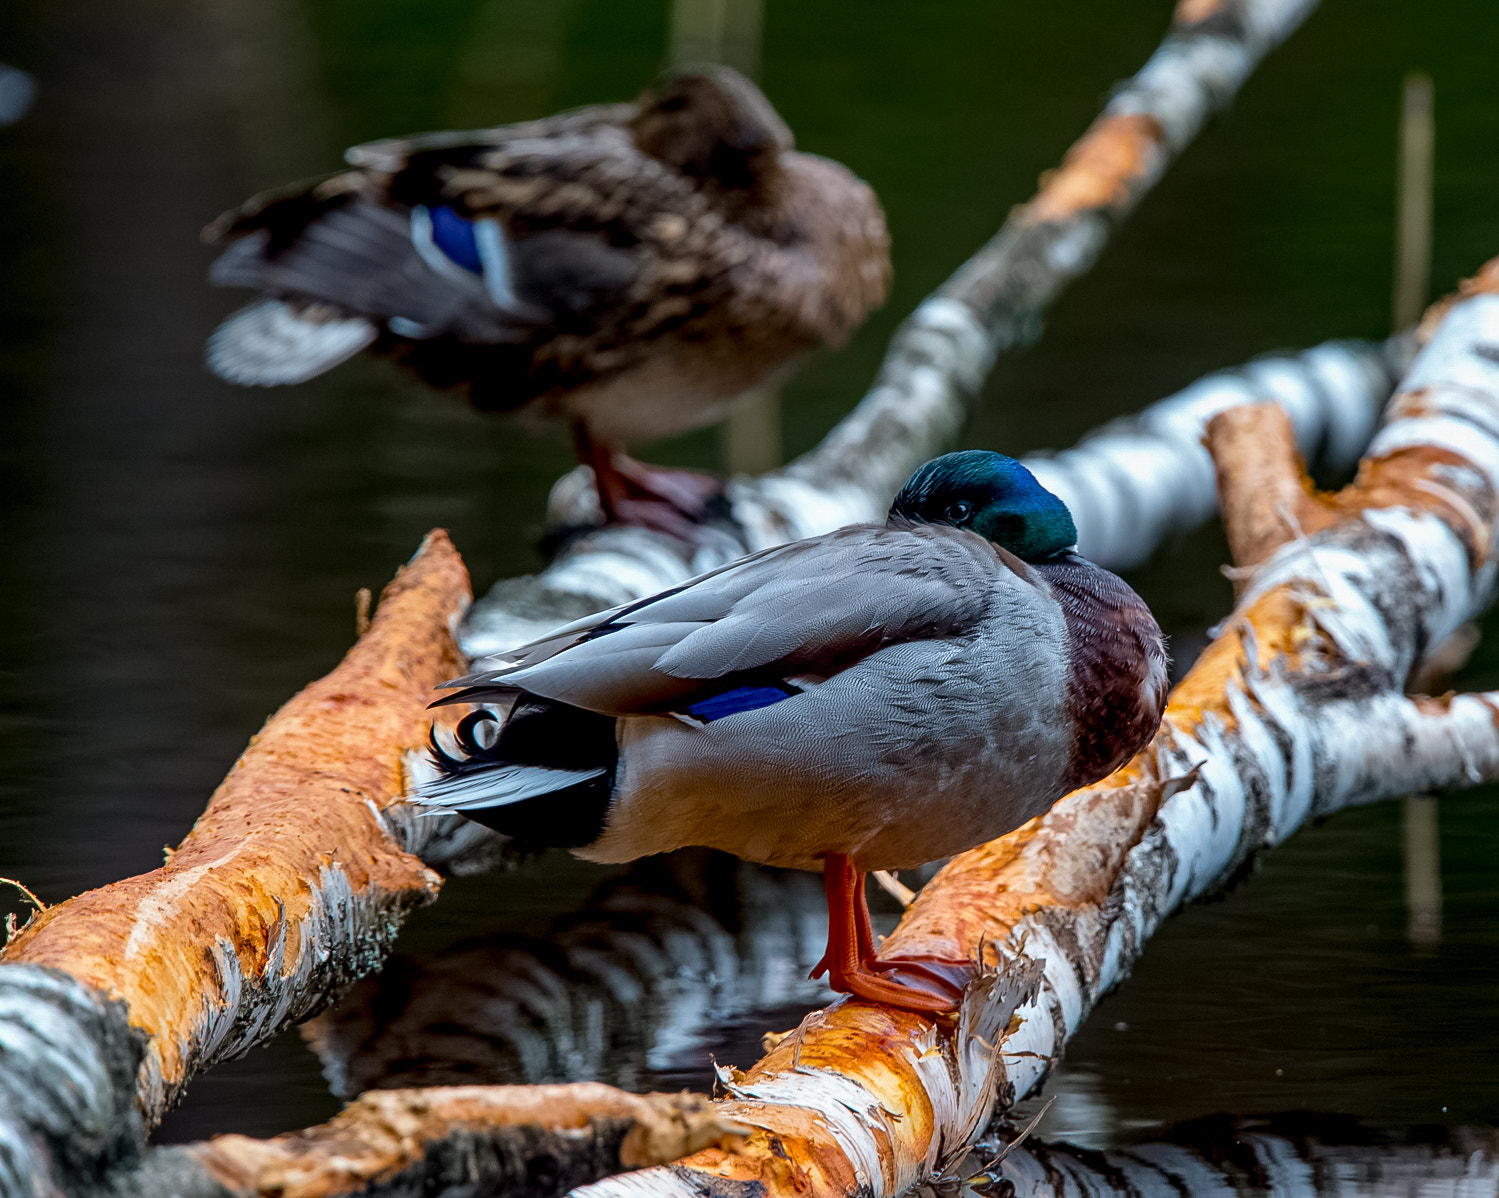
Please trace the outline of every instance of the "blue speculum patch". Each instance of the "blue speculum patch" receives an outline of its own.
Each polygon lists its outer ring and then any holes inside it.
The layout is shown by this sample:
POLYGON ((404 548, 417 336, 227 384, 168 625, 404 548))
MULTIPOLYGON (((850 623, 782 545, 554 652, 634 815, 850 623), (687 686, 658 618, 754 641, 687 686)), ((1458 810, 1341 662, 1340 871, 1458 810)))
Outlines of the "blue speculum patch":
POLYGON ((688 714, 707 722, 741 712, 765 707, 787 698, 793 693, 779 687, 744 686, 704 699, 688 708, 688 714))
POLYGON ((463 218, 450 208, 439 206, 430 209, 433 244, 450 260, 462 268, 481 275, 483 267, 476 239, 474 222, 463 218))

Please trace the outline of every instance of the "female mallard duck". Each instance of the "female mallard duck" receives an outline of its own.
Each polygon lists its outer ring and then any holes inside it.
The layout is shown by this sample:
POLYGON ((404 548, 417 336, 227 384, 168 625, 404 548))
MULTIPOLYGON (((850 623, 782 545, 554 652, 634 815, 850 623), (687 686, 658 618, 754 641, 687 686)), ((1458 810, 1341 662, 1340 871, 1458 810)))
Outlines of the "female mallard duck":
POLYGON ((214 283, 261 289, 263 297, 226 320, 209 340, 208 363, 222 378, 249 386, 303 382, 371 346, 392 354, 437 387, 465 385, 476 408, 489 410, 527 409, 568 422, 576 431, 580 456, 596 470, 604 512, 616 518, 677 528, 681 519, 701 501, 676 478, 659 479, 626 458, 616 464, 611 447, 707 425, 721 419, 730 403, 804 350, 843 342, 887 293, 890 267, 884 215, 871 189, 840 164, 793 150, 792 134, 756 86, 727 67, 677 76, 632 104, 597 106, 504 128, 382 141, 348 151, 354 168, 304 189, 256 199, 220 218, 204 235, 230 244, 211 270, 214 283))
POLYGON ((885 524, 854 526, 750 555, 672 590, 571 624, 515 652, 500 668, 446 684, 459 690, 439 702, 508 705, 504 721, 486 708, 467 715, 455 730, 461 757, 433 747, 441 776, 424 790, 423 803, 453 810, 529 843, 565 845, 589 861, 621 862, 690 845, 711 846, 766 864, 824 870, 831 919, 825 966, 834 989, 919 1010, 949 1009, 957 994, 928 961, 875 957, 864 894, 865 871, 914 867, 998 837, 1048 809, 1061 795, 1108 775, 1143 747, 1159 725, 1168 687, 1162 634, 1146 606, 1120 578, 1076 555, 1074 524, 1065 505, 1015 460, 995 453, 967 450, 920 467, 896 499, 885 524))

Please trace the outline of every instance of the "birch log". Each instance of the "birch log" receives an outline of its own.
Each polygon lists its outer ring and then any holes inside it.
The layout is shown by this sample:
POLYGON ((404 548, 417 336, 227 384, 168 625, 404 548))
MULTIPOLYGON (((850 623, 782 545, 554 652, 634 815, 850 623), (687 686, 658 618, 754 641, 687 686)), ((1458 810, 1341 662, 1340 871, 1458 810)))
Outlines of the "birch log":
MULTIPOLYGON (((1021 459, 1074 512, 1081 552, 1102 564, 1121 570, 1144 562, 1170 535, 1197 527, 1216 513, 1215 471, 1201 440, 1210 418, 1227 408, 1268 399, 1281 404, 1291 417, 1300 451, 1339 473, 1355 465, 1399 374, 1409 362, 1408 337, 1384 343, 1337 339, 1296 354, 1267 356, 1235 370, 1217 372, 1132 416, 1110 422, 1067 451, 1036 453, 1021 459)), ((736 477, 728 486, 737 528, 715 527, 695 546, 640 529, 607 528, 576 538, 542 574, 504 580, 474 606, 459 635, 471 658, 502 653, 564 622, 660 590, 736 556, 795 537, 816 535, 851 522, 881 520, 898 486, 850 493, 830 475, 830 488, 818 487, 818 450, 783 470, 754 479, 736 477)), ((588 521, 596 493, 582 469, 561 479, 553 494, 554 517, 561 522, 588 521)), ((847 419, 864 420, 859 408, 847 419)))
MULTIPOLYGON (((1043 312, 1069 283, 1090 268, 1117 227, 1218 107, 1226 106, 1261 59, 1315 9, 1316 0, 1180 0, 1166 39, 1140 71, 1114 91, 1102 114, 989 242, 906 320, 893 339, 872 389, 818 447, 778 471, 728 484, 732 518, 693 545, 640 529, 605 528, 578 539, 541 575, 503 581, 473 610, 460 639, 472 658, 503 652, 573 618, 653 593, 750 551, 883 516, 890 501, 915 466, 949 445, 962 426, 997 355, 1036 336, 1043 312)), ((1356 457, 1368 419, 1358 398, 1370 384, 1357 378, 1369 366, 1311 365, 1311 380, 1291 383, 1294 403, 1326 382, 1350 399, 1334 401, 1328 413, 1329 443, 1356 457)), ((587 473, 574 471, 552 493, 551 516, 560 525, 597 523, 597 502, 587 473)), ((1194 458, 1195 501, 1183 510, 1210 514, 1211 474, 1197 449, 1188 417, 1170 430, 1187 436, 1178 451, 1194 458)), ((1163 505, 1129 547, 1138 560, 1169 528, 1170 495, 1162 493, 1163 505)), ((1110 542, 1105 532, 1089 542, 1090 551, 1110 542)), ((1110 511, 1101 497, 1098 516, 1110 511)))
POLYGON ((673 1167, 623 1175, 579 1192, 591 1198, 735 1195, 844 1194, 895 1195, 955 1168, 994 1107, 1007 1107, 1043 1079, 1092 1005, 1120 979, 1166 914, 1229 877, 1248 856, 1288 836, 1307 819, 1356 803, 1499 777, 1499 694, 1409 698, 1402 688, 1423 655, 1486 605, 1492 592, 1499 513, 1499 275, 1498 258, 1428 322, 1430 334, 1351 485, 1336 495, 1316 495, 1290 451, 1284 412, 1269 404, 1210 430, 1231 523, 1269 497, 1282 521, 1280 536, 1255 540, 1247 588, 1214 643, 1174 691, 1160 732, 1145 752, 1110 779, 1075 793, 1013 834, 954 858, 921 892, 887 946, 899 953, 968 957, 983 964, 956 1025, 847 1000, 812 1016, 748 1073, 728 1072, 725 1117, 756 1129, 739 1148, 702 1152, 673 1167), (1042 984, 1010 1021, 982 1017, 1006 982, 1039 972, 1042 984), (1266 430, 1281 437, 1282 451, 1239 471, 1239 455, 1266 430))
POLYGON ((7 946, 0 960, 0 1195, 51 1194, 78 1189, 143 1138, 199 1068, 238 1055, 315 1011, 382 960, 408 910, 435 898, 440 879, 396 839, 383 814, 405 793, 404 756, 424 743, 429 724, 426 708, 433 686, 463 667, 451 634, 470 598, 467 571, 444 533, 435 531, 386 591, 372 625, 334 671, 290 700, 253 739, 185 840, 157 871, 79 895, 40 914, 7 946))

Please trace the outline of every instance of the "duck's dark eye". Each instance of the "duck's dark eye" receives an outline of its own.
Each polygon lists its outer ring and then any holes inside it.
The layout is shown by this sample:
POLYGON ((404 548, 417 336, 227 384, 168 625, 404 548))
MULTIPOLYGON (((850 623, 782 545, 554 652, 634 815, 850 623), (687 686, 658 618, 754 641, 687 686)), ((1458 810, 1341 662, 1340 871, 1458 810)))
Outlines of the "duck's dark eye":
POLYGON ((966 521, 972 514, 972 505, 967 501, 959 500, 950 505, 946 510, 945 517, 955 524, 960 524, 966 521))
POLYGON ((657 106, 659 112, 668 113, 683 110, 687 105, 687 98, 679 95, 666 98, 659 102, 657 106))

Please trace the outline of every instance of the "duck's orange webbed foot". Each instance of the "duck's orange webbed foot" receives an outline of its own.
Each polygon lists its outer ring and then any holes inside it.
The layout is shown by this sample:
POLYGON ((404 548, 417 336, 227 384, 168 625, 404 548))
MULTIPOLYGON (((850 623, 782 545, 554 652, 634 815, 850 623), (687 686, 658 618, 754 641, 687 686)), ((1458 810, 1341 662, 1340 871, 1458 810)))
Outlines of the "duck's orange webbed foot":
MULTIPOLYGON (((863 999, 915 1012, 932 1014, 954 1011, 962 999, 963 986, 915 974, 908 980, 898 980, 884 972, 877 972, 861 964, 848 971, 830 971, 829 982, 833 989, 863 999)), ((892 972, 897 971, 902 962, 889 962, 892 972)))
POLYGON ((925 956, 876 958, 864 886, 865 874, 855 869, 845 854, 828 853, 823 861, 829 914, 828 949, 810 975, 815 978, 825 973, 833 990, 923 1014, 955 1010, 974 971, 971 962, 925 956))
POLYGON ((913 955, 887 958, 876 956, 867 962, 868 968, 879 973, 909 973, 917 975, 938 986, 949 988, 960 994, 975 974, 975 965, 971 960, 923 955, 913 955))

